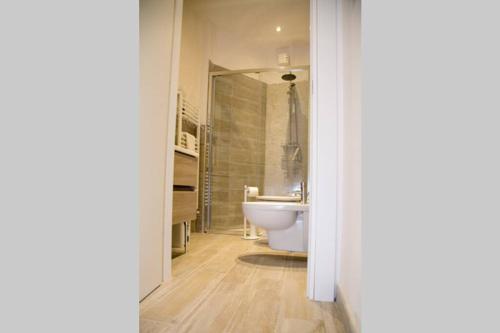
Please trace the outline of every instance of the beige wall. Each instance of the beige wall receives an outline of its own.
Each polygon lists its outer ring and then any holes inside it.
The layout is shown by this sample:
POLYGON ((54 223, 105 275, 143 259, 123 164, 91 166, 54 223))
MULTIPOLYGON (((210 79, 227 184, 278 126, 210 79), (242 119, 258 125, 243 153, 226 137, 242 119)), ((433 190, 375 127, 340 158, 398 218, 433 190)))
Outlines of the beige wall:
POLYGON ((170 258, 166 258, 163 264, 163 227, 165 191, 165 167, 166 149, 168 97, 172 41, 174 9, 174 0, 140 0, 140 7, 140 259, 140 295, 141 299, 161 283, 163 275, 163 265, 170 265, 170 258))
POLYGON ((359 332, 361 328, 361 212, 361 79, 360 75, 361 57, 361 5, 360 0, 343 0, 344 21, 343 28, 344 51, 343 56, 343 120, 344 124, 343 143, 343 203, 341 208, 343 217, 339 226, 339 256, 340 260, 338 272, 338 287, 345 303, 346 308, 355 330, 359 332))

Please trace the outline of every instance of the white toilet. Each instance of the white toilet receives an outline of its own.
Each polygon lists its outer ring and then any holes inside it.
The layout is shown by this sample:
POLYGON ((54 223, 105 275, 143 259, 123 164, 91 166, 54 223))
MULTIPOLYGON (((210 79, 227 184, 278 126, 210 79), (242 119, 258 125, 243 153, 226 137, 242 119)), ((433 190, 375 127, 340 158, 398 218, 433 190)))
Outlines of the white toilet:
POLYGON ((269 246, 273 249, 300 252, 307 252, 308 246, 308 211, 309 205, 296 202, 276 202, 256 201, 254 202, 242 202, 243 212, 247 219, 253 224, 261 228, 265 229, 268 237, 269 246))

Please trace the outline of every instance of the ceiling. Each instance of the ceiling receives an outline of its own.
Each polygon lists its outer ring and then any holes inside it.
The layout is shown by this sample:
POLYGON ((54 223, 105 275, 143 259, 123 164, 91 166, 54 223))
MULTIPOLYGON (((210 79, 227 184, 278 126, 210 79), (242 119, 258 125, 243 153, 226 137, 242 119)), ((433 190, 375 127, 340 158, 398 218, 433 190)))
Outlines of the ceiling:
POLYGON ((195 11, 199 16, 208 20, 219 29, 229 31, 234 34, 251 43, 257 43, 279 45, 286 45, 292 43, 309 43, 309 0, 185 0, 184 5, 189 7, 195 11), (277 26, 281 26, 281 32, 276 31, 277 26))

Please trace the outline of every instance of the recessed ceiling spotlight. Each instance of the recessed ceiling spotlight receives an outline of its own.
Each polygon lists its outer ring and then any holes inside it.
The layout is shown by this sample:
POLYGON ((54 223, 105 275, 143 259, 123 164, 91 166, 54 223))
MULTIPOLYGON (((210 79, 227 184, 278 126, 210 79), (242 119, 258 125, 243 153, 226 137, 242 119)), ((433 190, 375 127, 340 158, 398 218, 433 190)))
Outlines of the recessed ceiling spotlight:
POLYGON ((276 32, 280 32, 281 30, 281 26, 277 26, 276 28, 276 32))

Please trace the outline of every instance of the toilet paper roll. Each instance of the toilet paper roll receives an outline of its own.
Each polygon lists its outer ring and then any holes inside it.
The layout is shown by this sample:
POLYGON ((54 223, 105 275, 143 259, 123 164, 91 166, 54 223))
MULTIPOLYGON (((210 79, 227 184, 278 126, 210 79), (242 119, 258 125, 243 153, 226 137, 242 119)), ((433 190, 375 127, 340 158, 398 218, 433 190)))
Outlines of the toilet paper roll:
POLYGON ((250 197, 255 197, 259 195, 258 190, 259 192, 258 187, 247 187, 247 196, 250 197))

